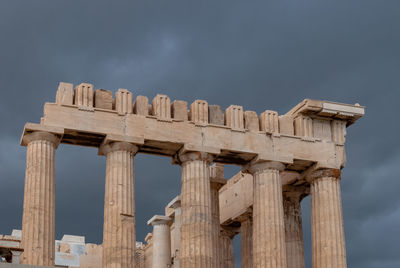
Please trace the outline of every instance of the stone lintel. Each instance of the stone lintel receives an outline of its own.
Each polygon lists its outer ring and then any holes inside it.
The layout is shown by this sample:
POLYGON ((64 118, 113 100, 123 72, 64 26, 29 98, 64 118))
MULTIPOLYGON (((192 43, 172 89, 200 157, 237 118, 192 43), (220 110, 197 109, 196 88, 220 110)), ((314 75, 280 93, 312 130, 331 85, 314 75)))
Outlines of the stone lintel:
POLYGON ((147 225, 154 225, 152 226, 159 224, 170 224, 171 222, 171 218, 167 216, 157 215, 153 216, 147 223, 147 225))
POLYGON ((310 115, 314 115, 333 119, 337 119, 347 121, 348 126, 352 124, 357 120, 362 117, 365 113, 365 107, 358 104, 353 105, 334 102, 316 100, 306 99, 300 103, 290 110, 286 115, 290 115, 294 118, 301 114, 310 115))
POLYGON ((103 144, 108 144, 114 142, 124 142, 131 143, 137 145, 143 145, 144 143, 144 138, 142 137, 128 136, 124 135, 112 134, 107 134, 103 142, 103 144))
MULTIPOLYGON (((24 127, 23 133, 20 140, 20 145, 25 146, 29 143, 30 139, 28 136, 29 135, 35 132, 48 133, 52 134, 57 138, 59 142, 64 134, 64 128, 51 126, 45 126, 40 124, 30 123, 26 123, 24 127)), ((53 141, 56 143, 57 147, 58 145, 57 141, 53 141)))
POLYGON ((214 147, 206 146, 200 146, 192 144, 187 143, 180 149, 179 154, 184 154, 190 152, 201 152, 218 155, 221 151, 220 149, 214 147))

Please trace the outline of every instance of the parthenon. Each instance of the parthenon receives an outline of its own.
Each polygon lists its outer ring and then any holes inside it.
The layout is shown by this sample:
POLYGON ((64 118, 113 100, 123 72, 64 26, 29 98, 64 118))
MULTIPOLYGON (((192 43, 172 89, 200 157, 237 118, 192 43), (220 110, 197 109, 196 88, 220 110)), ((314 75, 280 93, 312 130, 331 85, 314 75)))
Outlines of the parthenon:
MULTIPOLYGON (((55 228, 55 153, 60 143, 98 148, 98 154, 106 158, 103 240, 99 262, 103 268, 163 268, 167 267, 198 268, 234 267, 233 237, 240 233, 242 238, 241 251, 242 267, 300 268, 305 266, 300 202, 305 196, 311 195, 312 264, 313 268, 347 268, 340 185, 341 171, 346 162, 345 148, 346 128, 364 115, 364 106, 306 99, 281 116, 275 111, 267 110, 259 115, 253 111, 245 111, 241 105, 230 105, 224 112, 219 105, 210 105, 206 100, 196 100, 190 104, 181 100, 171 101, 167 95, 158 94, 150 102, 146 96, 137 96, 125 89, 120 89, 115 93, 102 89, 94 90, 93 84, 83 83, 76 86, 60 82, 54 103, 45 103, 43 116, 38 123, 26 123, 20 143, 27 148, 20 263, 41 266, 54 266, 56 253, 55 228), (148 234, 144 243, 136 242, 134 158, 137 153, 155 154, 170 157, 173 164, 181 166, 181 191, 165 208, 165 214, 152 217, 147 223, 154 231, 148 234), (241 172, 229 179, 224 178, 224 164, 233 164, 241 167, 241 172)), ((80 267, 99 267, 99 263, 85 266, 82 262, 80 267)))

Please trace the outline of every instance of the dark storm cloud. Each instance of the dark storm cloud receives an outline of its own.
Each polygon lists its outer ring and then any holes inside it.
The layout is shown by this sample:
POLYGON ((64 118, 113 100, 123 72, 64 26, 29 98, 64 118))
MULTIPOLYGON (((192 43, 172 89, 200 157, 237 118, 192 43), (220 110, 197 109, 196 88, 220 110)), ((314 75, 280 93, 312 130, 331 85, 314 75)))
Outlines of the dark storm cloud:
MULTIPOLYGON (((0 201, 2 208, 0 223, 0 233, 7 233, 13 228, 20 227, 24 176, 25 149, 17 145, 25 122, 39 122, 44 101, 54 101, 58 82, 91 82, 98 88, 113 89, 128 88, 136 95, 145 95, 151 98, 158 92, 166 93, 173 99, 182 99, 190 102, 196 99, 206 99, 209 103, 223 105, 238 104, 259 113, 266 109, 275 109, 282 115, 304 98, 325 99, 367 105, 367 116, 348 129, 347 144, 348 163, 343 172, 342 188, 349 267, 400 267, 400 258, 396 252, 400 223, 400 198, 397 194, 400 154, 397 138, 400 128, 397 124, 400 74, 400 2, 396 0, 374 1, 369 0, 347 1, 306 0, 302 1, 285 0, 281 1, 195 1, 147 1, 141 4, 128 1, 1 1, 0 6, 0 181, 0 201)), ((65 233, 85 235, 88 241, 101 242, 104 184, 104 158, 97 155, 96 150, 61 145, 57 152, 57 238, 65 233)), ((152 215, 163 212, 163 208, 179 191, 179 167, 171 165, 168 158, 139 155, 135 160, 138 241, 142 240, 149 229, 144 224, 152 215), (146 190, 155 187, 151 194, 146 190)), ((305 236, 308 259, 310 251, 310 228, 305 226, 305 236)), ((305 225, 309 222, 309 200, 303 203, 305 225)))

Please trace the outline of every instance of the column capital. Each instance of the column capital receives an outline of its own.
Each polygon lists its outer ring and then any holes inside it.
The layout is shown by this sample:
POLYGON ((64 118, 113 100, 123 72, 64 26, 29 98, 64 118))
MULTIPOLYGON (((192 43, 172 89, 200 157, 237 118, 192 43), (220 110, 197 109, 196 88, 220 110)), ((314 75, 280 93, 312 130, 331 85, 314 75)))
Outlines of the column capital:
POLYGON ((299 186, 285 185, 282 187, 283 191, 283 198, 288 200, 296 202, 300 202, 303 198, 310 194, 310 190, 309 186, 299 186))
POLYGON ((240 232, 239 228, 237 228, 226 226, 222 226, 220 230, 220 234, 223 236, 229 237, 231 240, 236 234, 240 233, 240 232))
POLYGON ((153 225, 151 226, 160 225, 169 225, 171 222, 171 218, 167 216, 158 215, 154 215, 147 223, 147 225, 153 225))
POLYGON ((57 148, 61 140, 62 139, 58 136, 49 132, 41 131, 36 131, 26 134, 24 134, 21 141, 21 145, 26 146, 31 142, 39 140, 43 140, 48 141, 54 144, 54 148, 57 148))
POLYGON ((223 164, 215 163, 209 167, 210 173, 210 184, 212 188, 218 190, 224 185, 228 182, 227 181, 224 177, 224 166, 223 164))
POLYGON ((214 157, 212 154, 206 152, 202 152, 199 151, 195 152, 191 152, 179 153, 176 158, 177 158, 178 162, 183 163, 184 163, 188 161, 194 161, 199 160, 206 161, 210 163, 213 161, 214 157))
POLYGON ((341 170, 339 169, 331 169, 325 168, 327 169, 321 169, 315 170, 309 173, 307 177, 306 178, 306 182, 307 180, 310 184, 311 183, 317 179, 325 177, 330 177, 338 179, 340 179, 341 175, 341 170))
POLYGON ((170 208, 175 209, 181 207, 181 202, 180 195, 176 196, 172 201, 171 199, 170 203, 168 203, 167 207, 170 208))
POLYGON ((98 154, 101 155, 106 155, 111 152, 118 151, 125 151, 133 153, 135 155, 139 149, 139 147, 134 144, 127 142, 113 142, 109 143, 104 143, 99 147, 99 151, 98 154))
POLYGON ((260 162, 250 162, 246 167, 245 165, 244 170, 254 175, 256 173, 267 172, 265 171, 272 170, 276 170, 280 171, 284 170, 285 166, 283 163, 274 161, 264 161, 260 162))

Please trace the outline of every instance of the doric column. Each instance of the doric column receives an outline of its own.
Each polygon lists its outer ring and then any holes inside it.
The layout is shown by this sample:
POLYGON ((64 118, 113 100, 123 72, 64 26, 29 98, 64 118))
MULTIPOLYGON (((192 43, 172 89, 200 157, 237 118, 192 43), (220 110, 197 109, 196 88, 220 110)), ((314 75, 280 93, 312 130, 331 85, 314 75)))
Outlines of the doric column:
POLYGON ((248 213, 246 213, 246 214, 241 222, 241 228, 240 226, 241 236, 241 249, 242 267, 247 268, 252 268, 253 266, 253 230, 252 215, 248 213))
POLYGON ((253 229, 253 267, 257 267, 286 268, 287 264, 286 259, 285 236, 282 193, 282 188, 279 171, 283 169, 284 165, 278 162, 261 162, 250 165, 249 170, 254 175, 253 229))
POLYGON ((300 202, 305 195, 304 190, 298 190, 291 188, 283 192, 283 198, 285 221, 285 239, 286 243, 287 265, 288 268, 305 268, 304 255, 304 250, 302 228, 302 219, 300 202))
POLYGON ((235 267, 234 262, 234 254, 233 243, 233 239, 236 234, 236 232, 228 227, 226 228, 222 227, 220 231, 219 241, 219 260, 220 260, 217 266, 216 267, 230 268, 234 268, 235 267))
POLYGON ((171 226, 171 255, 173 259, 173 267, 176 268, 180 268, 180 262, 179 258, 181 234, 181 201, 180 196, 176 196, 167 206, 168 208, 174 210, 173 214, 173 223, 171 226))
POLYGON ((106 177, 105 190, 104 213, 103 240, 103 256, 102 258, 103 268, 131 268, 135 266, 134 257, 136 239, 135 234, 135 212, 134 189, 134 156, 138 149, 138 147, 130 143, 124 142, 112 142, 114 143, 105 144, 100 147, 99 153, 107 156, 106 165, 106 177))
POLYGON ((311 185, 311 202, 312 224, 312 264, 314 268, 343 268, 347 267, 346 260, 346 254, 344 233, 341 198, 340 187, 340 170, 334 169, 322 169, 314 172, 307 178, 311 185))
POLYGON ((212 245, 213 241, 212 234, 212 227, 211 202, 209 174, 209 164, 212 160, 210 154, 198 152, 189 153, 181 154, 179 158, 182 164, 181 195, 181 204, 182 208, 181 223, 181 242, 180 263, 181 267, 190 268, 211 268, 214 262, 214 252, 212 252, 212 245))
POLYGON ((226 241, 223 241, 221 235, 220 215, 219 204, 219 189, 226 183, 226 179, 224 177, 224 167, 222 164, 218 164, 214 163, 214 164, 210 166, 210 181, 211 203, 212 225, 213 251, 212 249, 214 260, 214 267, 226 267, 222 265, 227 257, 222 254, 228 252, 222 248, 225 246, 226 241))
POLYGON ((150 219, 147 224, 153 226, 153 257, 152 268, 163 268, 170 267, 171 263, 171 246, 170 227, 169 225, 171 221, 170 217, 164 216, 156 215, 150 219))
POLYGON ((25 182, 22 230, 22 245, 24 252, 21 257, 21 263, 32 265, 50 266, 54 265, 55 253, 55 155, 55 151, 58 146, 60 140, 55 135, 45 132, 34 132, 30 134, 26 134, 23 138, 23 144, 27 146, 27 152, 25 182))

